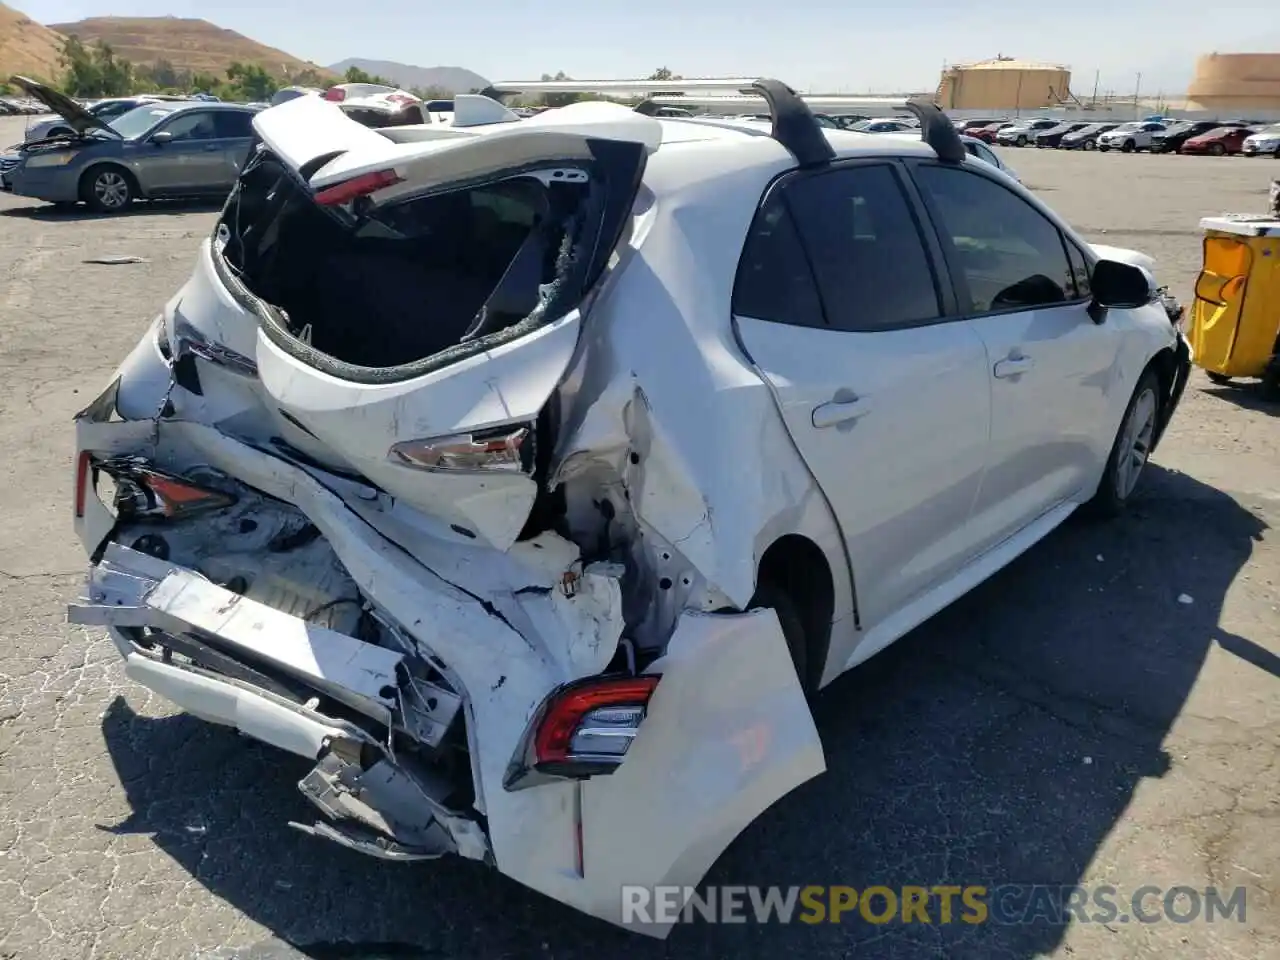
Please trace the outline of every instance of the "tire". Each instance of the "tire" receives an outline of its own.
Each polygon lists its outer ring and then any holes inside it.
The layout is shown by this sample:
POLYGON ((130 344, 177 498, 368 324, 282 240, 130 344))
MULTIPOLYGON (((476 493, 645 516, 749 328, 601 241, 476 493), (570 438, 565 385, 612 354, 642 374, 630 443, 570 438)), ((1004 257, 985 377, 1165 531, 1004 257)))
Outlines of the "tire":
POLYGON ((1090 140, 1083 143, 1082 148, 1087 151, 1095 151, 1099 148, 1095 141, 1090 140))
POLYGON ((1098 145, 1097 148, 1098 151, 1104 153, 1109 151, 1111 147, 1104 145, 1098 145))
POLYGON ((1135 142, 1131 139, 1125 141, 1121 148, 1122 152, 1127 153, 1135 152, 1136 148, 1135 142))
POLYGON ((121 213, 131 205, 137 193, 136 185, 131 174, 123 168, 111 165, 103 165, 91 169, 83 175, 80 186, 80 194, 85 203, 95 212, 107 214, 121 213))
POLYGON ((748 609, 769 608, 774 610, 785 638, 790 655, 803 691, 807 699, 811 699, 816 692, 817 684, 812 675, 808 653, 808 638, 802 621, 789 594, 779 586, 763 578, 757 585, 756 591, 748 605, 748 609))
POLYGON ((1206 371, 1207 378, 1213 383, 1217 385, 1225 385, 1230 383, 1232 378, 1230 376, 1215 372, 1206 371))
POLYGON ((1280 160, 1280 147, 1278 147, 1273 155, 1274 159, 1280 160))
POLYGON ((1016 140, 1016 146, 1020 148, 1026 147, 1028 141, 1025 136, 1019 135, 1016 140))
POLYGON ((1222 156, 1226 154, 1226 149, 1224 145, 1216 142, 1209 147, 1209 152, 1215 156, 1222 156))
POLYGON ((1087 505, 1088 512, 1099 518, 1114 518, 1124 513, 1139 482, 1147 461, 1159 419, 1161 406, 1160 383, 1153 369, 1147 368, 1138 382, 1121 422, 1096 494, 1087 505))

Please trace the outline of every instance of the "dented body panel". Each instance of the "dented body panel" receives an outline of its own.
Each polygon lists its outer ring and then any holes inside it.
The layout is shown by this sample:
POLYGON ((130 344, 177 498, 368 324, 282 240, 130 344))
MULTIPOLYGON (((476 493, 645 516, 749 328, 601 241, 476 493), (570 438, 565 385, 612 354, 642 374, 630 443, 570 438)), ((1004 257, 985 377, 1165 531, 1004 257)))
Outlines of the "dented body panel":
MULTIPOLYGON (((1052 529, 1076 504, 1059 504, 980 557, 956 550, 862 615, 855 588, 912 573, 851 565, 850 531, 876 529, 924 510, 907 486, 862 497, 840 458, 839 430, 829 434, 836 469, 820 472, 799 450, 813 412, 788 408, 787 385, 813 373, 756 362, 749 350, 796 339, 782 327, 754 333, 731 316, 739 260, 761 196, 797 159, 758 127, 652 119, 614 104, 580 104, 530 120, 386 135, 359 127, 331 103, 301 97, 258 116, 261 140, 213 236, 199 247, 194 271, 93 403, 77 417, 76 531, 92 561, 85 597, 68 610, 72 621, 108 630, 132 678, 189 711, 315 762, 298 786, 318 815, 297 829, 382 859, 408 861, 458 855, 487 862, 515 880, 604 920, 622 924, 622 885, 695 885, 736 835, 779 798, 826 769, 807 696, 994 572, 1052 529)), ((951 410, 968 431, 939 453, 860 474, 864 485, 921 474, 968 504, 989 467, 987 357, 974 343, 978 375, 894 395, 899 403, 968 390, 951 410), (962 483, 935 474, 960 462, 946 451, 964 451, 962 483)), ((928 145, 832 132, 839 156, 934 156, 928 145)), ((924 530, 907 558, 937 553, 954 531, 924 530)), ((915 437, 929 439, 927 412, 918 410, 915 437)))

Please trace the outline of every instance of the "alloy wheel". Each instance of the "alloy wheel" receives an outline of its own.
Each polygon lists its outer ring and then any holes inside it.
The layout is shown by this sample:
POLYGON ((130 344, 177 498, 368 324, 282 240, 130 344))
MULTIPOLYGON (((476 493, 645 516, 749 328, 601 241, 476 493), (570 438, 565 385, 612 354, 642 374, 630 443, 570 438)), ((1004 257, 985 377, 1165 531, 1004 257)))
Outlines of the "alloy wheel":
POLYGON ((109 210, 118 210, 126 204, 129 198, 129 186, 124 176, 118 172, 109 170, 101 172, 95 179, 92 188, 95 197, 102 208, 109 210))
POLYGON ((1158 405, 1154 389, 1148 387, 1135 400, 1125 425, 1117 457, 1115 475, 1116 496, 1123 501, 1132 493, 1147 462, 1155 430, 1158 405))

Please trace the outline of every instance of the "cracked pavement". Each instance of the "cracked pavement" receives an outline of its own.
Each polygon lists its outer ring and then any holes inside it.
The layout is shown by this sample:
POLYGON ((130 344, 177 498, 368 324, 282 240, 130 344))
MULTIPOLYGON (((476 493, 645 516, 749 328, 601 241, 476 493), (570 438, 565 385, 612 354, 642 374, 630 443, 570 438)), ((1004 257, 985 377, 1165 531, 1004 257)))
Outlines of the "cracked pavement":
MULTIPOLYGON (((70 524, 72 413, 92 398, 190 268, 195 247, 215 219, 208 206, 170 205, 113 219, 63 213, 0 194, 0 489, 5 535, 0 541, 0 958, 149 958, 424 957, 719 957, 723 956, 1029 958, 1038 956, 1255 958, 1280 955, 1280 551, 1280 407, 1263 405, 1249 386, 1215 387, 1197 372, 1131 515, 1111 525, 1073 520, 1002 573, 825 692, 816 710, 830 771, 784 799, 732 845, 707 879, 714 884, 1054 884, 1113 884, 1124 900, 1141 886, 1247 887, 1246 922, 893 925, 688 925, 663 943, 627 936, 461 859, 414 865, 377 863, 288 829, 310 809, 295 788, 306 764, 181 714, 124 679, 113 647, 96 632, 66 625, 63 606, 80 592, 84 559, 70 524), (149 262, 105 266, 82 261, 108 255, 139 255, 149 262)), ((1032 187, 1094 240, 1147 250, 1186 303, 1200 259, 1198 217, 1228 210, 1262 210, 1275 165, 1259 160, 1078 154, 1012 149, 1008 158, 1032 187)), ((0 121, 0 143, 19 139, 13 121, 0 121)))

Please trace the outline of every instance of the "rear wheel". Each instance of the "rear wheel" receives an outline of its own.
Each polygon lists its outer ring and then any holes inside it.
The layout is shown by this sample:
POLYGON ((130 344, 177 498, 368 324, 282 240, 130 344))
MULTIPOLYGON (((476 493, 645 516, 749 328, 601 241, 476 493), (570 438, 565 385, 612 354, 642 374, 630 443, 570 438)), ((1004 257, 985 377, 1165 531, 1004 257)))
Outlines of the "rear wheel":
POLYGON ((90 208, 101 213, 118 213, 128 208, 135 197, 136 191, 131 175, 122 168, 113 166, 100 166, 92 169, 85 174, 81 182, 81 197, 90 208))
POLYGON ((1114 517, 1124 512, 1146 465, 1157 427, 1161 407, 1159 379, 1153 370, 1148 369, 1142 375, 1131 399, 1116 437, 1097 492, 1088 505, 1090 512, 1102 517, 1114 517))
POLYGON ((1097 150, 1098 148, 1096 142, 1091 140, 1089 140, 1084 142, 1083 147, 1084 150, 1089 151, 1097 150))
POLYGON ((1125 141, 1121 149, 1125 153, 1131 153, 1135 151, 1137 144, 1131 139, 1125 141))
POLYGON ((1222 156, 1226 153, 1226 149, 1224 145, 1219 143, 1215 143, 1210 146, 1210 153, 1215 156, 1222 156))
POLYGON ((1027 144, 1027 137, 1023 135, 1019 135, 1016 140, 1016 145, 1019 147, 1025 147, 1027 144))

